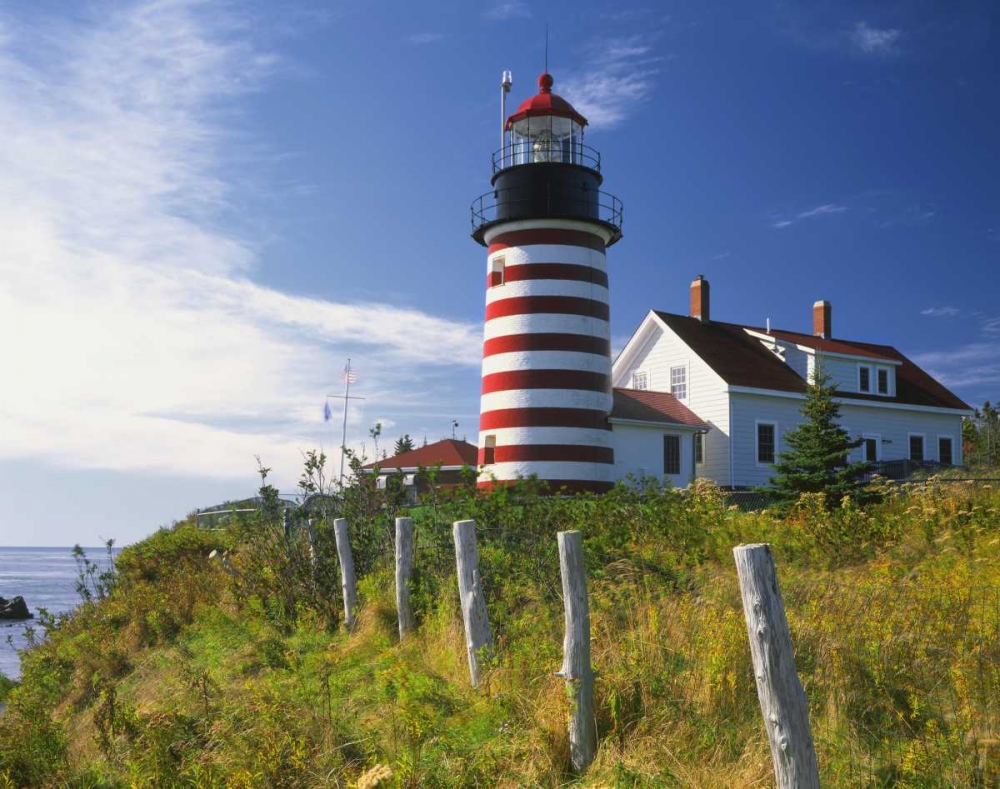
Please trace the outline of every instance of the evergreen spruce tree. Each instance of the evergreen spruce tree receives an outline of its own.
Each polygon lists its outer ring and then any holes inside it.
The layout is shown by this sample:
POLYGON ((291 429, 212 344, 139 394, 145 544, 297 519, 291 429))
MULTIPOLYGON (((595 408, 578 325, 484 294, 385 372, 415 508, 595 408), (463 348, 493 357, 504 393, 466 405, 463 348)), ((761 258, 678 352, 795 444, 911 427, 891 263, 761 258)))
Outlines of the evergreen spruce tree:
POLYGON ((821 368, 817 368, 815 375, 807 390, 807 399, 801 411, 806 420, 784 435, 784 441, 789 449, 781 454, 774 466, 776 474, 770 481, 779 499, 786 501, 797 499, 801 493, 825 493, 828 508, 838 507, 844 496, 849 495, 862 502, 870 500, 873 495, 865 491, 865 479, 871 468, 869 462, 850 462, 849 453, 863 444, 863 439, 853 439, 839 424, 840 406, 834 399, 838 390, 821 368))
POLYGON ((399 438, 395 444, 394 451, 394 455, 398 455, 407 452, 412 451, 415 447, 414 443, 409 434, 405 434, 399 438))

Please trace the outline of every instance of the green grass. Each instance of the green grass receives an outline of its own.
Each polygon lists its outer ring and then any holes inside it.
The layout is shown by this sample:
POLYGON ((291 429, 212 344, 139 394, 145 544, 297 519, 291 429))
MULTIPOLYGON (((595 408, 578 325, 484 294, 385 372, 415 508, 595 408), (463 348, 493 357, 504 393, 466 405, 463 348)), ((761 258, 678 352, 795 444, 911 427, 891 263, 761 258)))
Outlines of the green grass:
POLYGON ((954 485, 915 489, 864 511, 848 504, 829 513, 821 501, 807 498, 790 513, 744 513, 724 506, 713 489, 640 497, 629 490, 582 500, 439 498, 416 513, 418 573, 412 591, 419 628, 401 644, 397 636, 391 558, 379 552, 389 525, 382 516, 350 521, 374 553, 360 558, 372 569, 359 580, 361 612, 355 633, 342 630, 337 585, 311 564, 301 544, 258 522, 232 534, 199 532, 188 525, 160 533, 121 553, 118 584, 107 599, 89 603, 57 625, 49 640, 24 655, 22 684, 5 693, 9 709, 0 719, 0 785, 50 787, 557 787, 748 787, 769 785, 771 770, 752 674, 730 549, 737 543, 765 541, 774 545, 800 672, 809 700, 824 787, 987 787, 996 777, 1000 736, 1000 495, 988 486, 954 485), (597 686, 598 757, 586 777, 568 774, 567 696, 555 673, 561 661, 562 620, 555 532, 568 527, 584 530, 597 686), (470 689, 450 542, 450 521, 471 515, 478 521, 482 575, 497 646, 480 690, 470 689), (235 582, 207 553, 226 547, 241 577, 235 582))

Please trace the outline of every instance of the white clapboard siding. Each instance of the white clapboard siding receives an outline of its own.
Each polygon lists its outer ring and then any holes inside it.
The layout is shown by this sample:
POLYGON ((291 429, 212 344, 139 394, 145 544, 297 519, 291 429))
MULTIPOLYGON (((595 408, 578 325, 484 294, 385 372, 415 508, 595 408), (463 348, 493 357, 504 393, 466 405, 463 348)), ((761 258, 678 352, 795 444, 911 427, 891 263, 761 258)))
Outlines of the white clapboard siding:
MULTIPOLYGON (((909 457, 909 433, 921 433, 925 435, 925 460, 938 460, 938 436, 953 436, 954 463, 960 463, 961 416, 849 404, 842 404, 840 424, 854 437, 869 434, 881 436, 882 461, 902 459, 909 457)), ((756 464, 756 422, 761 421, 777 422, 777 454, 788 449, 782 437, 802 420, 801 411, 804 400, 777 396, 732 393, 732 432, 734 443, 734 486, 765 485, 774 473, 772 466, 756 464)), ((858 451, 854 459, 861 459, 858 451)))
POLYGON ((670 367, 685 365, 688 370, 688 398, 682 402, 702 420, 709 424, 710 429, 704 440, 705 463, 697 467, 695 475, 709 478, 721 485, 729 485, 729 418, 728 395, 725 382, 669 328, 657 323, 629 365, 615 363, 612 377, 614 386, 630 388, 634 371, 648 372, 649 389, 656 391, 670 391, 670 367))

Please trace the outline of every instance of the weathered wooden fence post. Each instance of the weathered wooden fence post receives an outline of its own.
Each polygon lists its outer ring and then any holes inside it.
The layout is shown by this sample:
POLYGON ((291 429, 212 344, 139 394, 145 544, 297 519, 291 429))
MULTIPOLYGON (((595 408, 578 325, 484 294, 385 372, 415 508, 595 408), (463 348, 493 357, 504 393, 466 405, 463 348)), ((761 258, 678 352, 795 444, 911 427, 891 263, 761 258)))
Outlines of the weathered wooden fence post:
POLYGON ((415 627, 410 600, 410 592, 409 585, 412 578, 414 558, 414 530, 412 518, 402 517, 395 520, 395 572, 396 594, 400 640, 415 627))
POLYGON ((738 545, 734 553, 759 700, 769 741, 778 789, 820 789, 818 766, 810 727, 806 695, 798 679, 789 629, 778 584, 775 566, 770 546, 766 544, 738 545))
POLYGON ((459 592, 465 632, 471 683, 473 687, 478 687, 481 679, 481 670, 479 659, 482 654, 491 655, 491 634, 485 598, 482 590, 478 564, 478 554, 474 520, 454 522, 453 528, 459 592))
POLYGON ((590 625, 581 532, 577 531, 565 531, 557 534, 565 615, 564 661, 559 675, 564 678, 570 703, 569 737, 571 766, 576 773, 584 772, 593 760, 596 752, 596 726, 594 712, 594 675, 591 664, 590 625))
POLYGON ((349 538, 347 520, 343 518, 336 518, 334 522, 335 540, 341 571, 345 624, 348 631, 353 630, 356 623, 357 594, 355 572, 353 562, 353 557, 349 538))

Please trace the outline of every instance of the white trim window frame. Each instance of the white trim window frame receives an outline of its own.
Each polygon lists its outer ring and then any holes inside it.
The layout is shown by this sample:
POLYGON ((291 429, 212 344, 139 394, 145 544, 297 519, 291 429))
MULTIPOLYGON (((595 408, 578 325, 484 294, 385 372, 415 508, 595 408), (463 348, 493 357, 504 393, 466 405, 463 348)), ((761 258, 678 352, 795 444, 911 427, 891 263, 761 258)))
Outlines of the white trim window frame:
POLYGON ((858 363, 857 380, 857 391, 860 393, 865 393, 869 394, 873 393, 873 385, 874 369, 872 365, 858 363), (862 388, 862 370, 867 371, 867 388, 862 388))
POLYGON ((688 370, 685 364, 670 367, 670 392, 677 400, 684 401, 688 400, 688 370), (680 373, 677 377, 675 382, 675 373, 680 373))
POLYGON ((888 367, 880 366, 875 369, 875 393, 881 396, 889 397, 893 396, 893 381, 892 370, 888 367), (883 374, 885 378, 886 387, 884 392, 882 389, 881 384, 883 374))
POLYGON ((772 466, 779 455, 778 422, 771 420, 755 420, 754 446, 755 452, 755 464, 760 467, 772 466), (761 425, 768 425, 772 427, 772 461, 761 461, 760 432, 761 425))
POLYGON ((693 447, 694 463, 696 467, 700 466, 704 466, 705 462, 706 437, 708 433, 701 431, 695 432, 692 439, 693 447))
POLYGON ((861 445, 862 453, 862 461, 869 462, 882 462, 882 442, 880 433, 868 433, 862 433, 862 439, 866 442, 861 445), (875 457, 874 461, 869 460, 867 450, 867 441, 872 440, 875 442, 875 457))
POLYGON ((944 462, 941 457, 941 442, 944 438, 950 443, 950 458, 948 464, 950 466, 956 465, 955 460, 955 449, 956 443, 953 435, 949 434, 937 434, 937 457, 938 463, 944 464, 944 462))
POLYGON ((649 390, 650 386, 649 379, 649 375, 648 371, 636 371, 632 373, 631 389, 638 391, 644 391, 649 390))
POLYGON ((912 433, 908 433, 907 454, 907 459, 913 461, 922 462, 927 460, 927 449, 926 434, 922 433, 912 433), (921 458, 918 459, 913 457, 912 438, 921 438, 921 458))

